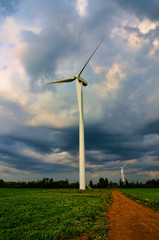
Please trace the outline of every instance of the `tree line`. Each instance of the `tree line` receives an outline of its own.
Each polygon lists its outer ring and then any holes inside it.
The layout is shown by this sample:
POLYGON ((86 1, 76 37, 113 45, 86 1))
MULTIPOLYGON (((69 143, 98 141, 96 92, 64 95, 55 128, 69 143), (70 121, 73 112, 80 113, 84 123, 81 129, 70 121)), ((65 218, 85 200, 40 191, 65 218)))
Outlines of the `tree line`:
MULTIPOLYGON (((42 180, 32 181, 27 182, 23 181, 22 182, 20 181, 16 182, 14 181, 5 181, 2 179, 0 179, 0 188, 79 188, 79 182, 72 183, 68 183, 70 182, 67 179, 65 180, 54 181, 53 178, 43 178, 42 180)), ((92 180, 90 180, 88 185, 86 186, 89 188, 144 188, 159 187, 159 179, 155 179, 149 180, 145 183, 139 182, 133 182, 135 181, 130 182, 126 179, 124 183, 123 183, 121 179, 120 179, 119 183, 114 182, 110 181, 109 182, 107 178, 102 178, 101 176, 96 184, 94 184, 92 180)))

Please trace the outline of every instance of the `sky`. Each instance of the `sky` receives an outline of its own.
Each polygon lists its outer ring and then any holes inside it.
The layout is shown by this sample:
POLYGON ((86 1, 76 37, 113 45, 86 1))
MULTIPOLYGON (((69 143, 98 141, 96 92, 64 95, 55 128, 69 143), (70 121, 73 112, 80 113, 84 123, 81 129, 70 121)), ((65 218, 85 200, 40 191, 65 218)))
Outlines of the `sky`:
POLYGON ((159 29, 159 0, 133 0, 125 0, 44 0, 0 0, 0 85, 0 178, 6 181, 23 181, 36 180, 48 177, 56 180, 67 179, 71 182, 78 181, 78 109, 75 82, 64 84, 46 85, 51 81, 72 77, 79 72, 95 48, 104 36, 106 37, 83 72, 81 76, 88 81, 88 86, 84 88, 85 149, 86 159, 86 178, 87 184, 91 178, 96 183, 100 177, 106 177, 110 180, 119 182, 120 176, 120 166, 128 163, 124 168, 125 177, 130 181, 144 181, 159 178, 159 29))

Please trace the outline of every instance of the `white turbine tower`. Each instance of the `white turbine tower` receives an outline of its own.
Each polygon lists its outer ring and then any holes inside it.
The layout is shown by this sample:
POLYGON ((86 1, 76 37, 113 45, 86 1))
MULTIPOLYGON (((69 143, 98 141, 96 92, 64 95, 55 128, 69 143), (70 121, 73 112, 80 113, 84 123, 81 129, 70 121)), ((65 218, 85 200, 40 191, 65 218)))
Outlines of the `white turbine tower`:
POLYGON ((127 163, 125 163, 121 168, 120 166, 121 170, 121 177, 123 184, 125 182, 124 175, 124 167, 125 167, 127 163))
POLYGON ((79 73, 73 77, 52 82, 51 82, 47 84, 63 83, 67 83, 76 80, 76 85, 77 95, 79 114, 79 180, 80 184, 79 188, 82 190, 85 190, 85 153, 84 134, 84 121, 83 102, 83 86, 87 86, 88 84, 88 83, 85 79, 81 78, 81 75, 83 71, 96 51, 104 39, 104 37, 95 49, 83 67, 79 73))

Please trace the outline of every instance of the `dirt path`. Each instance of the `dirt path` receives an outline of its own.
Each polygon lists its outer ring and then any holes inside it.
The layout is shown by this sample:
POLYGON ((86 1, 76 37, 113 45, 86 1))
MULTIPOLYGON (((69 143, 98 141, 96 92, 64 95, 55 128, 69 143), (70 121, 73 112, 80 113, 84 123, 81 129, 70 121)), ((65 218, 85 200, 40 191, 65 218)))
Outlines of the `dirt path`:
POLYGON ((143 206, 137 203, 122 195, 119 191, 115 190, 113 192, 113 200, 114 198, 113 204, 109 212, 108 219, 109 219, 110 229, 108 233, 108 240, 159 240, 159 213, 155 213, 150 209, 143 206))

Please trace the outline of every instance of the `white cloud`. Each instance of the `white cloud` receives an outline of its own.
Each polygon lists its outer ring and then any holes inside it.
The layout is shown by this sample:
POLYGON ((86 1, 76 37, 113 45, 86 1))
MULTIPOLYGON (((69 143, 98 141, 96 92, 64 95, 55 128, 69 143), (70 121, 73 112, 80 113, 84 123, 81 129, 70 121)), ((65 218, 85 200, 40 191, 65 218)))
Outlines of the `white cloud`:
MULTIPOLYGON (((157 39, 156 38, 153 42, 152 48, 149 53, 149 55, 150 57, 155 55, 156 53, 159 49, 159 40, 157 39)), ((157 56, 158 58, 158 53, 157 56)))
POLYGON ((80 16, 82 16, 82 17, 86 15, 86 11, 88 4, 88 0, 77 0, 76 7, 76 9, 80 16))
POLYGON ((22 175, 22 174, 26 175, 30 174, 30 172, 25 170, 17 169, 13 167, 5 165, 4 166, 4 162, 0 162, 1 166, 0 171, 1 176, 6 177, 10 177, 11 173, 13 175, 22 175))
POLYGON ((133 159, 126 161, 128 164, 133 164, 137 162, 137 159, 133 159))
POLYGON ((90 64, 92 66, 93 70, 96 74, 98 74, 102 73, 106 71, 106 67, 104 66, 100 66, 94 65, 91 61, 90 64))
POLYGON ((20 33, 22 28, 14 18, 8 17, 7 17, 4 22, 1 26, 0 28, 1 38, 1 55, 3 56, 0 60, 0 74, 1 80, 0 91, 0 95, 4 97, 2 98, 8 99, 8 100, 17 102, 21 105, 22 105, 26 104, 27 100, 27 93, 29 89, 29 79, 21 62, 20 58, 20 54, 23 49, 25 45, 24 44, 21 40, 20 33))
POLYGON ((53 152, 43 157, 43 160, 46 162, 51 163, 66 164, 71 166, 78 167, 78 163, 77 158, 76 158, 69 153, 69 152, 64 151, 62 152, 58 152, 60 153, 53 152))
POLYGON ((102 96, 106 96, 108 93, 113 91, 119 89, 121 81, 125 79, 126 75, 122 70, 122 68, 119 64, 115 63, 108 71, 108 72, 105 77, 105 81, 104 81, 99 84, 94 84, 92 88, 94 89, 98 89, 99 95, 102 96))
POLYGON ((151 30, 154 30, 158 24, 158 22, 152 22, 148 19, 143 20, 145 21, 139 22, 138 27, 141 33, 146 34, 151 30))
POLYGON ((67 127, 71 125, 74 125, 77 119, 73 116, 79 116, 75 113, 77 113, 77 106, 75 106, 66 101, 64 101, 64 97, 59 94, 54 94, 50 91, 44 91, 46 92, 34 94, 32 101, 31 100, 26 108, 25 108, 29 115, 29 116, 26 122, 26 125, 31 126, 53 126, 58 128, 63 127, 67 127))
POLYGON ((38 159, 38 162, 52 163, 72 165, 73 160, 74 161, 76 162, 78 160, 68 152, 65 151, 61 152, 57 152, 56 150, 51 152, 52 153, 46 154, 42 154, 35 151, 26 146, 22 146, 24 147, 18 149, 19 154, 21 154, 23 156, 30 157, 28 158, 38 159))
POLYGON ((106 75, 107 82, 106 84, 106 88, 109 90, 115 89, 119 88, 119 85, 120 81, 124 79, 125 77, 125 75, 121 69, 121 66, 117 64, 114 64, 111 69, 109 69, 108 73, 106 75))
MULTIPOLYGON (((149 41, 148 39, 144 39, 141 35, 138 34, 137 29, 143 34, 145 34, 149 32, 150 30, 154 30, 157 27, 158 23, 159 22, 151 22, 151 21, 147 19, 141 22, 138 20, 139 19, 134 17, 127 20, 123 20, 119 26, 112 28, 111 35, 112 38, 116 40, 117 38, 118 40, 119 41, 124 40, 124 45, 127 44, 127 49, 133 53, 134 53, 140 50, 144 44, 148 43, 149 41), (129 31, 129 28, 133 30, 134 31, 129 31)), ((123 46, 123 41, 122 44, 123 46)))
POLYGON ((1 81, 0 90, 0 94, 4 99, 16 102, 20 104, 21 105, 25 105, 28 99, 28 94, 27 94, 29 87, 29 80, 23 67, 19 61, 19 60, 11 56, 10 57, 10 61, 12 61, 12 63, 8 61, 6 64, 7 64, 7 66, 5 70, 1 69, 0 72, 1 81))
POLYGON ((127 45, 128 49, 133 52, 136 51, 140 50, 143 44, 146 40, 145 40, 141 37, 138 36, 138 33, 134 32, 128 32, 124 27, 123 25, 122 27, 118 28, 113 28, 112 30, 111 37, 115 39, 120 38, 118 39, 123 39, 127 45))

